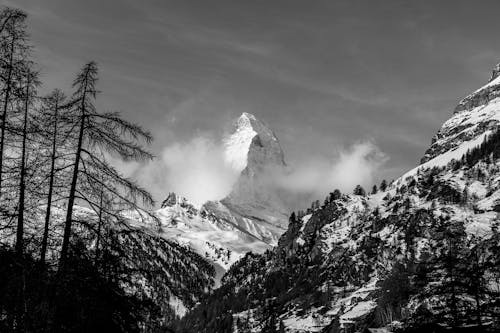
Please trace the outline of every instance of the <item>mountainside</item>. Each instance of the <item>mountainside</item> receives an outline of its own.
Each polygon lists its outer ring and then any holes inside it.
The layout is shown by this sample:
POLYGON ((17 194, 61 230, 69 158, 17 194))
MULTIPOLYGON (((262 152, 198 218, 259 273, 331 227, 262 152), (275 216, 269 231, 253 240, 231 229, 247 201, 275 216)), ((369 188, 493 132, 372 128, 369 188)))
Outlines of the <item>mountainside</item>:
POLYGON ((278 237, 286 230, 288 210, 282 202, 276 190, 269 185, 269 174, 273 172, 283 172, 286 167, 284 155, 277 138, 267 126, 251 114, 243 113, 235 122, 233 133, 224 139, 226 163, 240 175, 230 194, 221 201, 209 201, 197 209, 187 198, 183 198, 174 193, 169 194, 155 214, 160 222, 159 228, 150 220, 143 226, 151 229, 162 237, 192 249, 214 265, 216 272, 216 285, 224 272, 247 252, 262 253, 277 244, 278 237))
MULTIPOLYGON (((425 163, 438 156, 457 148, 463 143, 469 141, 471 146, 476 145, 484 140, 484 136, 488 134, 497 127, 500 119, 500 114, 498 111, 500 108, 498 97, 500 97, 500 84, 499 69, 498 64, 492 72, 490 80, 487 84, 461 100, 455 109, 453 116, 447 121, 444 124, 432 140, 432 144, 423 157, 420 163, 425 163)), ((457 155, 463 154, 463 151, 459 151, 457 155)))
MULTIPOLYGON (((235 218, 232 222, 268 244, 275 245, 279 237, 286 229, 288 210, 270 181, 269 177, 274 173, 282 173, 286 167, 283 151, 275 134, 263 123, 254 116, 248 113, 243 113, 236 122, 234 133, 225 139, 226 155, 226 160, 236 167, 241 173, 230 194, 220 202, 229 210, 235 218)), ((207 208, 217 215, 219 210, 209 203, 207 208)))
MULTIPOLYGON (((183 315, 199 301, 203 295, 213 289, 217 272, 212 263, 188 246, 158 234, 159 222, 145 213, 141 216, 130 211, 117 212, 115 224, 106 219, 100 230, 110 239, 100 247, 100 251, 96 250, 97 242, 94 235, 95 230, 90 227, 99 223, 99 215, 89 207, 75 206, 74 221, 75 221, 74 252, 81 246, 86 256, 91 257, 94 262, 98 255, 107 258, 109 264, 114 263, 127 273, 121 272, 119 283, 125 294, 136 298, 148 306, 147 320, 137 324, 144 325, 144 331, 151 331, 166 324, 183 315)), ((64 226, 64 209, 60 207, 53 207, 54 221, 52 233, 62 233, 64 226)), ((60 242, 52 239, 48 244, 47 261, 56 266, 60 242)), ((26 231, 34 235, 35 244, 39 243, 43 230, 43 223, 34 223, 27 226, 26 231)), ((5 241, 13 236, 1 229, 0 236, 5 241)), ((37 215, 43 216, 45 206, 40 206, 37 215)), ((28 251, 35 252, 35 246, 28 251)))
POLYGON ((314 207, 304 216, 290 215, 288 230, 280 238, 277 246, 263 254, 248 254, 234 265, 222 279, 222 286, 191 311, 175 327, 181 332, 364 332, 370 328, 374 332, 437 332, 450 329, 466 332, 496 331, 500 330, 500 220, 500 134, 498 123, 500 116, 500 79, 497 65, 489 83, 461 101, 450 119, 443 124, 423 158, 421 164, 378 192, 367 196, 342 194, 338 191, 332 192, 322 207, 314 207))

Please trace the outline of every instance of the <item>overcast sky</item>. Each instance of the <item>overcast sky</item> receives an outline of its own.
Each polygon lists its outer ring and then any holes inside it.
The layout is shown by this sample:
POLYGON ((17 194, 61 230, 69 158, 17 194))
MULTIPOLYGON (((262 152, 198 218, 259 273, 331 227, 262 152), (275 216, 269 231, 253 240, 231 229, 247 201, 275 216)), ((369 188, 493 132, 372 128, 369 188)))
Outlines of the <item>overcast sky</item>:
POLYGON ((357 1, 229 0, 225 1, 109 0, 16 0, 3 3, 21 8, 29 13, 30 30, 46 90, 58 87, 70 92, 71 79, 85 61, 95 60, 100 64, 99 105, 106 110, 119 110, 128 119, 149 128, 155 136, 154 150, 158 155, 166 147, 178 142, 185 142, 198 135, 219 136, 233 118, 245 111, 255 114, 273 128, 281 142, 289 163, 320 156, 329 156, 361 141, 371 140, 391 159, 378 170, 377 179, 396 177, 416 164, 429 144, 432 136, 450 115, 458 100, 487 81, 492 66, 500 61, 499 21, 500 1, 402 1, 357 1))

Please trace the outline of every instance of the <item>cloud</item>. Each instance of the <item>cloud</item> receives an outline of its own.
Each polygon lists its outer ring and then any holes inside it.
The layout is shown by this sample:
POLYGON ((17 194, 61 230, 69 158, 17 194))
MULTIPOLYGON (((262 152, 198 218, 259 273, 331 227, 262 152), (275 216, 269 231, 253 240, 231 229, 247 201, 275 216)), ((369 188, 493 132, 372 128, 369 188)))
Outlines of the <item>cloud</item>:
MULTIPOLYGON (((136 164, 119 166, 121 171, 138 179, 141 184, 151 191, 157 200, 162 201, 170 191, 185 197, 199 207, 205 202, 211 200, 220 200, 229 194, 239 175, 239 171, 235 170, 225 159, 223 143, 207 135, 199 135, 186 142, 177 142, 165 147, 158 158, 145 166, 136 164)), ((277 191, 284 202, 291 209, 303 208, 313 200, 322 198, 336 188, 349 194, 358 183, 366 187, 374 184, 374 176, 378 170, 389 158, 371 141, 363 141, 344 149, 336 150, 330 159, 325 157, 313 159, 308 159, 300 163, 295 163, 293 168, 285 170, 268 169, 260 178, 262 186, 269 191, 277 191)))
POLYGON ((340 157, 338 161, 334 166, 330 174, 329 180, 331 185, 335 184, 340 189, 346 191, 351 190, 355 185, 360 184, 367 186, 373 183, 373 177, 376 172, 389 158, 373 143, 368 141, 356 144, 348 150, 340 153, 340 157))
POLYGON ((142 183, 158 198, 162 199, 171 191, 185 197, 196 205, 200 205, 209 200, 218 200, 224 198, 230 191, 238 176, 236 172, 225 163, 222 145, 208 135, 200 135, 187 142, 175 143, 164 148, 159 158, 148 165, 137 176, 142 183))
POLYGON ((354 187, 358 184, 365 186, 369 186, 374 183, 374 176, 378 170, 389 158, 371 141, 365 141, 357 143, 346 149, 340 150, 333 159, 321 158, 307 160, 296 166, 289 172, 277 178, 280 187, 297 194, 305 194, 309 193, 316 198, 323 196, 337 188, 344 192, 351 192, 354 187))

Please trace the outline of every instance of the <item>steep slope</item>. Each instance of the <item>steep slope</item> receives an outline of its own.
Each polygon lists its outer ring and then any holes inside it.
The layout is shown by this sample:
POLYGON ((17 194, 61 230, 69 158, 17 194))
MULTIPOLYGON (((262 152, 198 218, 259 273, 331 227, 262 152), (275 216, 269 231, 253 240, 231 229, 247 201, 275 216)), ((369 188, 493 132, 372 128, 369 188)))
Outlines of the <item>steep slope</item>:
MULTIPOLYGON (((214 265, 217 274, 216 279, 217 284, 224 272, 247 252, 251 250, 260 254, 271 247, 258 239, 215 216, 204 208, 197 209, 186 199, 178 196, 174 193, 170 193, 160 209, 155 213, 161 223, 157 232, 163 238, 169 239, 189 248, 202 256, 214 265)), ((222 210, 223 206, 217 209, 222 210)))
POLYGON ((284 159, 284 154, 277 138, 272 130, 254 116, 248 113, 243 113, 235 123, 234 132, 224 140, 226 152, 226 161, 235 167, 237 171, 241 173, 230 194, 219 203, 224 207, 209 202, 205 208, 226 221, 235 225, 239 228, 268 244, 275 245, 280 235, 286 230, 287 216, 288 209, 282 201, 278 192, 269 178, 275 173, 284 173, 286 166, 284 159))
MULTIPOLYGON (((484 135, 497 127, 500 119, 500 114, 498 111, 500 108, 498 97, 500 97, 500 82, 499 71, 500 67, 497 65, 493 70, 490 80, 488 83, 459 102, 452 117, 446 121, 438 132, 433 138, 431 145, 420 162, 425 163, 446 152, 455 150, 460 147, 462 143, 469 141, 482 142, 484 135)), ((462 150, 458 153, 465 153, 462 150)), ((444 164, 449 161, 443 161, 444 164)))
MULTIPOLYGON (((158 235, 158 222, 145 213, 141 216, 136 212, 124 211, 118 212, 112 217, 104 217, 101 227, 98 214, 88 207, 75 206, 73 218, 75 222, 72 239, 72 251, 82 251, 84 257, 91 258, 93 265, 97 266, 96 261, 100 255, 102 262, 114 264, 122 270, 120 284, 125 292, 136 297, 151 309, 146 322, 140 323, 146 331, 151 331, 183 315, 199 301, 202 295, 213 289, 216 272, 211 262, 183 244, 158 235), (101 239, 100 252, 96 250, 97 239, 96 230, 105 235, 105 240, 101 239), (85 250, 78 250, 81 245, 85 250)), ((54 236, 48 241, 47 261, 51 267, 57 267, 60 249, 60 240, 54 236)), ((62 234, 64 226, 65 207, 55 206, 52 211, 54 218, 51 231, 55 234, 62 234)), ((44 227, 44 223, 30 223, 25 230, 33 235, 33 246, 40 243, 44 227)), ((43 221, 45 207, 41 206, 34 217, 34 221, 43 221)), ((5 240, 13 234, 0 230, 0 237, 5 240)), ((38 248, 27 248, 32 253, 38 254, 38 248)), ((117 268, 105 267, 112 270, 117 268)))
POLYGON ((500 309, 500 238, 498 213, 500 209, 500 135, 498 123, 500 115, 500 90, 497 65, 489 83, 460 102, 453 115, 440 129, 419 166, 399 178, 384 191, 368 196, 340 195, 337 191, 327 198, 323 206, 304 216, 291 215, 288 229, 281 237, 276 248, 262 255, 249 254, 233 266, 223 278, 223 285, 186 316, 176 327, 182 332, 363 332, 371 327, 387 331, 420 332, 460 328, 464 332, 499 331, 500 309))
POLYGON ((216 286, 224 272, 247 252, 262 253, 277 244, 278 237, 286 230, 287 220, 287 209, 281 201, 277 192, 270 184, 268 176, 274 172, 282 172, 286 168, 283 152, 275 135, 266 125, 251 114, 244 113, 235 121, 233 133, 224 139, 226 163, 241 174, 231 193, 221 201, 209 201, 198 209, 186 199, 170 192, 159 210, 154 213, 160 222, 159 228, 150 220, 145 225, 138 222, 134 222, 146 228, 151 228, 163 238, 188 247, 212 263, 216 271, 216 286))

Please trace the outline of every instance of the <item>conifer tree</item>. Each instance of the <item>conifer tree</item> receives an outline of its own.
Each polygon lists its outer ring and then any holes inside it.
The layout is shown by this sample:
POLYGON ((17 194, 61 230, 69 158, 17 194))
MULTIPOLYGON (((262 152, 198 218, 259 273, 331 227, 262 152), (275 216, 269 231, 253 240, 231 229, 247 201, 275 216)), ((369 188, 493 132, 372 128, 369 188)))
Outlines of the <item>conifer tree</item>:
POLYGON ((366 195, 366 191, 364 189, 361 185, 357 185, 354 190, 353 193, 355 195, 364 196, 366 195))
POLYGON ((342 195, 339 189, 335 189, 334 191, 330 193, 330 202, 333 202, 335 200, 340 199, 342 195))
MULTIPOLYGON (((106 154, 115 155, 124 160, 144 160, 151 159, 152 155, 140 146, 141 141, 148 143, 153 139, 150 134, 138 126, 124 120, 116 113, 99 113, 93 104, 98 92, 96 86, 98 75, 98 70, 96 62, 88 62, 74 80, 73 86, 76 90, 73 95, 71 103, 76 121, 78 132, 74 149, 74 161, 72 165, 72 172, 60 259, 60 269, 63 269, 68 253, 72 228, 74 206, 77 199, 82 200, 91 205, 96 205, 95 191, 84 191, 98 187, 102 187, 104 191, 111 193, 121 205, 128 205, 136 208, 137 199, 142 199, 142 203, 153 205, 153 200, 150 194, 130 180, 122 176, 106 159, 106 154), (103 176, 107 180, 103 182, 103 176)), ((117 215, 110 211, 110 215, 117 215)))
POLYGON ((384 181, 383 179, 380 185, 380 190, 382 191, 386 191, 387 187, 387 182, 384 178, 384 181))

